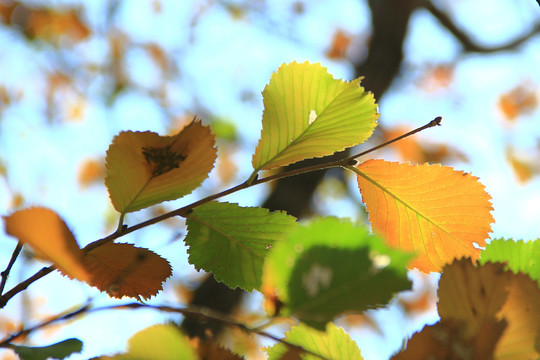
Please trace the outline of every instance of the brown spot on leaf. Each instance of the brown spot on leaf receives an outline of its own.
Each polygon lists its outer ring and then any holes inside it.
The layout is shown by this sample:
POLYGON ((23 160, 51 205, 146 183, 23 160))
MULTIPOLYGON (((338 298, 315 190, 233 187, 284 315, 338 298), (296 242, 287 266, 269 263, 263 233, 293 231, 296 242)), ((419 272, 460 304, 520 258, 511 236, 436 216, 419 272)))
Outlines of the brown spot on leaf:
POLYGON ((148 164, 152 166, 152 176, 158 176, 180 166, 180 162, 186 159, 186 157, 179 153, 171 151, 170 148, 171 146, 161 148, 145 147, 142 148, 142 152, 148 164))

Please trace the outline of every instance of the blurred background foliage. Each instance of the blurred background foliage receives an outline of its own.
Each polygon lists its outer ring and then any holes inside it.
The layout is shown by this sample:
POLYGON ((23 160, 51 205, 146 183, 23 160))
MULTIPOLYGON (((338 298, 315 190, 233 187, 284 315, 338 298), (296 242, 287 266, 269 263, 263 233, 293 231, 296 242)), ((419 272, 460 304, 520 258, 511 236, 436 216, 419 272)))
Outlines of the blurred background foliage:
MULTIPOLYGON (((0 0, 0 207, 2 215, 25 206, 42 205, 56 209, 71 226, 81 246, 112 232, 118 219, 103 185, 105 152, 115 133, 127 129, 174 134, 197 113, 218 137, 218 160, 210 178, 193 195, 127 216, 127 222, 133 224, 245 180, 250 173, 250 159, 260 134, 262 105, 260 93, 280 63, 306 60, 323 63, 336 78, 350 79, 365 75, 364 86, 375 94, 382 114, 374 137, 361 148, 391 139, 442 114, 443 126, 402 141, 373 155, 396 161, 443 163, 478 175, 493 198, 495 220, 493 237, 537 238, 540 194, 540 131, 538 107, 540 76, 540 9, 534 0, 370 0, 305 1, 265 0, 185 0, 14 1, 0 0)), ((247 297, 211 282, 188 265, 183 240, 185 233, 182 219, 172 219, 124 239, 148 247, 166 257, 174 265, 174 275, 153 303, 196 303, 219 308, 250 324, 264 317, 261 295, 253 294, 247 297)), ((365 211, 352 178, 337 170, 300 177, 231 195, 224 200, 285 210, 296 216, 335 215, 365 222, 365 211)), ((366 358, 385 358, 400 347, 403 338, 435 319, 436 278, 412 273, 416 291, 398 297, 390 309, 345 317, 338 322, 356 338, 366 358)), ((182 319, 139 310, 128 314, 94 314, 68 325, 33 334, 27 342, 40 345, 76 336, 85 341, 83 358, 120 351, 129 337, 136 331, 158 321, 182 319), (87 330, 98 324, 99 332, 87 330)), ((114 302, 91 288, 52 274, 12 300, 0 314, 0 332, 4 334, 91 299, 94 304, 114 302)), ((44 265, 25 252, 12 273, 7 289, 36 272, 44 265)), ((255 340, 234 329, 220 335, 223 343, 248 351, 253 358, 260 357, 255 340)), ((16 243, 2 234, 0 244, 1 264, 6 264, 16 243)), ((210 333, 204 327, 188 330, 200 335, 210 333)), ((278 333, 287 328, 286 322, 272 329, 278 333)), ((2 358, 14 357, 7 351, 2 358)))

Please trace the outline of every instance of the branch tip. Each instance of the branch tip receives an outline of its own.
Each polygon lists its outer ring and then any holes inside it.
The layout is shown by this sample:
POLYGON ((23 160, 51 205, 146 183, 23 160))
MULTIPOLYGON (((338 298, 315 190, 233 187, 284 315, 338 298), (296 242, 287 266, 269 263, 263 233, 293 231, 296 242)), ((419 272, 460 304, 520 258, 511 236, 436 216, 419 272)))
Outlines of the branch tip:
POLYGON ((431 121, 429 125, 434 126, 441 126, 442 118, 442 116, 438 116, 433 120, 431 121))

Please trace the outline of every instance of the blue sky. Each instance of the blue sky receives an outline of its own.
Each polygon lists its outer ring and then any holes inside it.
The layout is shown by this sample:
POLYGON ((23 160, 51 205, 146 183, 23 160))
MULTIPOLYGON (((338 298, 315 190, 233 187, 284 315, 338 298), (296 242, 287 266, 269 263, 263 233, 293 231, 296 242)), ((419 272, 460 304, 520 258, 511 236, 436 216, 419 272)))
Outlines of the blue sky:
MULTIPOLYGON (((323 63, 336 78, 351 79, 352 73, 347 61, 329 60, 325 55, 335 29, 340 29, 354 35, 357 52, 364 50, 369 37, 368 7, 361 1, 346 0, 306 2, 304 16, 292 16, 290 1, 253 1, 249 12, 234 15, 217 1, 193 1, 161 1, 162 11, 155 14, 151 1, 122 2, 114 25, 138 43, 153 42, 174 54, 172 60, 180 73, 177 77, 164 80, 160 71, 139 47, 126 55, 126 71, 137 85, 152 89, 164 86, 167 91, 166 108, 140 91, 127 91, 120 94, 111 106, 102 98, 109 79, 98 74, 87 80, 88 87, 58 93, 58 119, 51 124, 45 116, 47 79, 44 73, 52 69, 61 57, 74 72, 87 61, 102 65, 107 59, 109 44, 104 36, 94 36, 59 55, 46 46, 30 45, 10 29, 0 29, 0 48, 5 49, 0 59, 0 83, 22 96, 19 101, 2 109, 0 121, 0 158, 7 169, 7 179, 0 179, 0 213, 8 214, 13 193, 22 194, 26 205, 48 206, 59 212, 73 230, 80 244, 84 245, 111 232, 104 219, 116 220, 105 189, 100 185, 82 189, 76 180, 82 159, 102 157, 114 135, 123 130, 150 130, 164 134, 168 129, 167 117, 205 108, 212 116, 235 122, 241 146, 234 155, 240 167, 234 183, 244 181, 250 173, 250 161, 260 133, 262 106, 260 92, 281 63, 306 60, 323 63), (83 117, 78 121, 65 121, 70 105, 84 102, 83 117), (243 93, 249 95, 246 101, 239 100, 243 93)), ((417 136, 424 141, 446 143, 457 147, 469 156, 470 162, 457 162, 450 165, 478 176, 493 199, 495 223, 492 238, 535 239, 539 237, 540 181, 537 177, 522 186, 505 160, 505 145, 510 144, 526 153, 535 151, 540 136, 539 111, 521 116, 515 124, 508 124, 496 104, 500 95, 523 83, 530 83, 539 93, 540 36, 535 37, 515 51, 492 54, 460 54, 460 45, 428 12, 418 11, 412 17, 406 40, 403 74, 379 103, 382 125, 404 124, 412 128, 423 125, 438 115, 443 115, 443 126, 428 130, 417 136), (426 64, 456 63, 450 87, 427 92, 416 84, 426 64)), ((442 8, 447 8, 461 26, 482 45, 497 45, 529 31, 532 23, 540 19, 540 11, 534 1, 466 1, 437 1, 442 8)), ((75 359, 119 351, 133 332, 163 319, 154 312, 138 310, 135 314, 126 312, 95 314, 50 334, 38 334, 33 340, 40 345, 79 336, 85 343, 85 353, 75 359), (98 334, 89 334, 88 329, 99 324, 98 334)), ((54 273, 31 286, 30 299, 41 299, 34 316, 60 312, 91 297, 99 304, 109 303, 108 297, 54 273)), ((174 264, 174 277, 153 303, 169 302, 174 280, 196 275, 187 260, 182 242, 168 242, 175 232, 169 227, 159 225, 126 237, 122 240, 149 246, 174 264)), ((364 329, 356 336, 364 355, 371 359, 386 358, 402 344, 394 329, 406 326, 408 319, 400 318, 396 310, 383 310, 376 315, 380 320, 385 334, 365 336, 364 329)), ((74 3, 84 7, 84 17, 98 34, 104 27, 105 1, 70 2, 57 1, 53 4, 74 3)), ((264 186, 230 196, 224 199, 246 205, 258 205, 268 191, 264 186)), ((334 201, 325 200, 327 214, 349 216, 355 209, 355 203, 342 199, 334 201)), ((166 205, 173 208, 220 188, 214 172, 201 189, 190 196, 166 205)), ((9 287, 43 267, 42 263, 21 262, 15 267, 9 287)), ((6 264, 16 242, 0 234, 0 264, 6 264)), ((18 295, 0 314, 19 317, 23 296, 18 295)), ((146 212, 128 216, 129 224, 144 219, 146 212)), ((386 152, 387 159, 392 160, 393 153, 386 152)))

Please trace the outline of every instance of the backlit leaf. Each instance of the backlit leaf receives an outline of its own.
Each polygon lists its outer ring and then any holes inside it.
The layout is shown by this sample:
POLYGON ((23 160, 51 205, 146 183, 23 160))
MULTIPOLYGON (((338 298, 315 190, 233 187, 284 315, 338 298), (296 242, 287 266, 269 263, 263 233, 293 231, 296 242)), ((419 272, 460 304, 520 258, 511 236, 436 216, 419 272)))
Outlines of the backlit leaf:
POLYGON ((83 261, 91 277, 88 283, 116 298, 129 297, 140 297, 148 299, 162 289, 162 284, 172 273, 169 262, 150 250, 136 247, 131 244, 121 243, 108 243, 88 251, 83 261))
POLYGON ((507 300, 508 290, 514 275, 510 272, 505 272, 502 264, 489 263, 479 267, 474 266, 469 259, 462 259, 444 267, 439 284, 438 297, 439 295, 438 310, 441 319, 452 320, 462 324, 460 331, 465 338, 471 338, 477 335, 480 331, 482 324, 487 321, 498 321, 497 315, 507 300))
POLYGON ((536 281, 532 281, 529 277, 524 274, 520 273, 513 275, 513 281, 509 289, 508 299, 499 313, 499 317, 503 317, 508 323, 508 327, 499 342, 496 349, 496 358, 508 360, 523 359, 540 359, 540 348, 538 335, 540 331, 540 290, 536 281))
POLYGON ((36 207, 18 211, 9 216, 4 217, 6 233, 17 238, 22 242, 32 247, 38 256, 54 263, 61 272, 74 278, 85 281, 90 277, 82 263, 83 255, 73 235, 63 220, 59 217, 57 213, 50 209, 41 207, 36 207))
POLYGON ((537 343, 537 335, 540 330, 540 290, 537 283, 524 274, 520 273, 516 274, 505 270, 505 264, 499 263, 486 263, 480 266, 474 266, 469 259, 464 259, 444 267, 439 286, 439 301, 438 308, 441 319, 458 322, 461 326, 460 331, 463 337, 472 338, 480 335, 484 331, 483 324, 502 321, 506 322, 506 327, 495 347, 495 359, 537 359, 540 355, 537 343))
POLYGON ((266 349, 269 356, 269 360, 293 359, 312 360, 328 359, 337 360, 359 360, 363 359, 360 350, 357 345, 343 329, 338 327, 332 323, 326 324, 326 331, 320 331, 300 323, 287 332, 285 338, 286 341, 301 348, 294 348, 282 343, 278 343, 272 347, 266 349), (301 349, 307 350, 320 356, 315 356, 302 351, 301 349), (285 357, 291 354, 292 351, 297 357, 285 357))
POLYGON ((425 272, 440 271, 443 266, 457 258, 466 257, 478 259, 481 251, 475 245, 483 247, 494 220, 490 212, 492 209, 490 201, 491 197, 485 192, 484 187, 474 176, 451 168, 428 164, 418 165, 401 164, 382 160, 368 160, 358 166, 357 178, 363 201, 366 205, 370 221, 375 232, 381 234, 390 246, 399 248, 405 251, 417 253, 417 257, 409 266, 425 272))
POLYGON ((415 333, 408 342, 405 350, 396 355, 391 358, 393 360, 415 360, 422 359, 439 360, 484 359, 494 359, 494 353, 497 343, 506 327, 506 322, 502 320, 488 319, 481 324, 480 331, 472 337, 465 336, 463 332, 463 324, 455 321, 443 320, 433 325, 425 326, 421 332, 415 333))
MULTIPOLYGON (((196 347, 199 359, 205 359, 212 360, 210 359, 229 360, 241 360, 245 358, 233 353, 230 349, 224 347, 212 339, 208 339, 201 341, 197 337, 198 342, 196 347)), ((192 343, 194 342, 192 339, 192 343)))
POLYGON ((79 339, 71 338, 49 346, 41 347, 34 347, 14 345, 9 345, 9 347, 15 351, 21 360, 37 360, 58 359, 63 359, 71 355, 71 354, 81 352, 83 344, 79 339))
POLYGON ((359 312, 386 305, 395 292, 411 288, 406 273, 406 265, 412 256, 387 247, 379 237, 371 234, 364 227, 357 227, 350 223, 333 218, 318 219, 306 227, 302 227, 292 231, 285 241, 278 243, 269 255, 264 267, 263 294, 271 296, 277 296, 284 305, 282 315, 292 315, 313 326, 321 327, 336 316, 348 312, 359 312))
POLYGON ((157 324, 149 327, 138 332, 129 339, 126 353, 114 356, 102 357, 99 359, 108 360, 174 360, 178 359, 187 360, 197 360, 199 359, 189 341, 180 331, 176 326, 170 325, 161 325, 157 324))
POLYGON ((133 212, 164 201, 177 199, 189 193, 200 185, 213 167, 216 157, 215 140, 208 127, 202 125, 199 119, 195 119, 174 136, 161 136, 152 132, 123 132, 115 137, 107 152, 106 162, 107 174, 105 181, 112 202, 116 210, 122 213, 133 212))
POLYGON ((540 284, 540 241, 517 241, 501 239, 496 239, 487 245, 485 250, 481 252, 480 263, 493 262, 501 262, 506 264, 510 270, 516 273, 520 272, 525 273, 540 284))
POLYGON ((198 270, 203 269, 214 274, 215 278, 232 288, 239 287, 246 290, 260 289, 261 282, 263 261, 270 249, 274 246, 275 242, 282 240, 296 225, 295 218, 283 212, 271 212, 262 208, 239 207, 237 204, 212 202, 195 208, 187 217, 188 232, 185 241, 189 248, 189 262, 195 266, 198 270))
POLYGON ((361 143, 369 137, 376 126, 377 115, 377 106, 372 94, 364 91, 360 84, 360 78, 349 82, 334 79, 321 64, 293 63, 281 66, 272 76, 263 93, 264 108, 261 137, 252 160, 254 170, 270 169, 290 164, 307 158, 322 157, 361 143))

